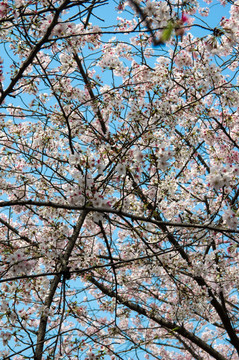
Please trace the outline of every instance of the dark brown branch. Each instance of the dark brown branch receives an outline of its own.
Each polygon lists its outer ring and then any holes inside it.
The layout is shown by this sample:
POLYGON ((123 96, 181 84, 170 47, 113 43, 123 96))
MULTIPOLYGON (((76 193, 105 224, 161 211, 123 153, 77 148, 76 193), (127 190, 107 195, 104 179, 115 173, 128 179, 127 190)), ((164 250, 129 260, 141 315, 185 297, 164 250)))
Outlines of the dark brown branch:
POLYGON ((30 64, 31 65, 35 57, 40 50, 42 46, 46 43, 51 34, 53 29, 57 23, 59 17, 62 10, 64 10, 67 4, 70 3, 70 0, 65 0, 58 9, 56 9, 53 19, 47 30, 45 34, 32 50, 29 55, 27 59, 24 61, 15 77, 12 78, 11 82, 5 91, 3 91, 0 97, 0 104, 2 104, 7 95, 9 95, 13 90, 14 92, 14 87, 16 84, 21 78, 24 72, 27 68, 30 64))
POLYGON ((73 56, 73 57, 76 62, 80 72, 83 78, 85 84, 90 95, 92 101, 95 105, 97 108, 97 116, 99 120, 103 134, 106 135, 107 131, 105 123, 99 108, 96 102, 98 102, 97 101, 92 89, 88 76, 83 67, 80 59, 78 55, 79 54, 74 53, 73 56))
POLYGON ((25 241, 31 245, 32 246, 36 246, 37 248, 38 244, 32 241, 27 237, 25 235, 21 235, 17 229, 16 229, 10 224, 1 218, 0 219, 0 223, 1 223, 11 231, 17 235, 21 239, 25 241))
MULTIPOLYGON (((65 209, 73 211, 74 210, 86 210, 90 212, 94 212, 116 214, 120 216, 124 216, 133 220, 136 220, 154 224, 158 226, 166 226, 184 228, 201 229, 213 231, 223 233, 233 233, 238 234, 239 230, 222 228, 220 227, 215 227, 208 225, 204 224, 188 223, 182 223, 166 221, 159 220, 147 217, 134 215, 123 211, 112 208, 95 207, 70 205, 66 204, 56 203, 49 201, 43 202, 31 200, 12 200, 10 201, 6 201, 0 202, 0 207, 15 206, 15 205, 24 206, 29 205, 43 207, 50 207, 60 209, 65 209)), ((238 243, 235 239, 234 241, 238 243)))
POLYGON ((185 329, 184 326, 168 321, 163 318, 156 315, 148 311, 141 306, 123 298, 123 297, 110 290, 105 286, 92 277, 88 280, 97 287, 101 291, 106 295, 117 300, 121 304, 141 315, 154 321, 162 327, 170 332, 175 332, 179 334, 185 338, 189 340, 217 360, 228 360, 196 335, 185 329))
MULTIPOLYGON (((67 268, 67 264, 70 256, 77 240, 85 219, 87 215, 88 211, 84 210, 80 216, 76 226, 73 234, 69 241, 64 254, 60 262, 59 260, 60 271, 54 278, 51 283, 50 289, 44 305, 46 309, 50 309, 54 296, 62 275, 62 271, 65 271, 67 268)), ((41 316, 39 327, 38 329, 37 344, 34 356, 34 360, 41 360, 42 358, 46 331, 48 319, 48 315, 43 313, 41 316)))

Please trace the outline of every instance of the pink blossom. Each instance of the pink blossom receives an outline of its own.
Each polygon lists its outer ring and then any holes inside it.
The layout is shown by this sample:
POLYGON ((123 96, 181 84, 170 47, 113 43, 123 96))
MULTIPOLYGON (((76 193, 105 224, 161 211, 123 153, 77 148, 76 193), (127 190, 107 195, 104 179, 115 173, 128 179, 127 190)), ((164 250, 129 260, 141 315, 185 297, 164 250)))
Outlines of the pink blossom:
POLYGON ((184 12, 182 12, 181 19, 182 23, 187 23, 189 18, 187 14, 184 12))
POLYGON ((8 4, 5 2, 0 2, 0 18, 4 18, 7 14, 8 10, 8 4))

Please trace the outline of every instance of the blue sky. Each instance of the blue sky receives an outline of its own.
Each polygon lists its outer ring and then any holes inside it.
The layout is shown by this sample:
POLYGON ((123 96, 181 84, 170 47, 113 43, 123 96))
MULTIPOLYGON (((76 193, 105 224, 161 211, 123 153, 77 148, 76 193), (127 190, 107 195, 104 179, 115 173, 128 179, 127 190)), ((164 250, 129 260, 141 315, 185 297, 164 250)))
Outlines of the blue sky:
MULTIPOLYGON (((105 5, 98 9, 97 14, 100 17, 104 18, 105 22, 102 23, 100 20, 96 20, 96 23, 99 25, 103 24, 103 26, 107 27, 115 23, 112 20, 116 14, 114 10, 116 5, 113 1, 109 1, 108 5, 105 5)), ((213 27, 217 26, 222 16, 227 16, 228 11, 228 7, 224 8, 224 9, 219 5, 213 5, 211 14, 208 18, 204 18, 206 22, 210 23, 211 27, 213 27)), ((208 34, 205 30, 201 30, 197 27, 196 27, 194 28, 193 28, 192 32, 200 36, 204 36, 208 34)), ((110 75, 106 73, 102 74, 101 72, 99 76, 103 76, 103 79, 107 82, 111 81, 110 75)), ((8 59, 4 64, 5 70, 9 64, 8 59)), ((105 36, 107 39, 112 37, 115 35, 111 34, 113 35, 107 35, 105 36)), ((123 38, 121 39, 128 38, 128 36, 121 35, 119 36, 123 38)), ((95 22, 93 16, 91 20, 94 24, 95 22)), ((6 86, 9 80, 6 76, 6 86)), ((198 23, 203 25, 203 23, 197 20, 198 23)), ((12 102, 17 102, 17 100, 12 99, 12 102)), ((124 14, 119 14, 119 16, 124 16, 124 14)), ((132 354, 132 358, 134 358, 134 354, 132 354)))

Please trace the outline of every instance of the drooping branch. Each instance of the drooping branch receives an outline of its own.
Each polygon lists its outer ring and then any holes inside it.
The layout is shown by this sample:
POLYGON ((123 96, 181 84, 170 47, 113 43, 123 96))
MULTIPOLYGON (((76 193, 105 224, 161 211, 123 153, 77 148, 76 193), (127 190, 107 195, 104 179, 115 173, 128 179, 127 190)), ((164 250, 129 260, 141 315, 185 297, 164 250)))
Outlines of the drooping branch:
MULTIPOLYGON (((230 319, 227 312, 225 310, 223 301, 222 305, 217 299, 210 287, 203 278, 202 276, 194 276, 193 274, 192 278, 197 282, 200 287, 207 287, 209 297, 211 298, 210 303, 214 307, 222 322, 229 336, 231 342, 234 346, 239 354, 239 339, 233 327, 230 319)), ((137 184, 134 179, 132 175, 130 174, 135 190, 140 199, 146 204, 148 209, 153 211, 153 217, 161 222, 157 226, 166 234, 169 241, 174 247, 175 249, 187 263, 190 268, 192 263, 190 258, 183 248, 178 242, 173 235, 168 229, 166 223, 162 224, 160 212, 153 208, 155 207, 151 203, 146 197, 143 193, 141 189, 137 184)))
POLYGON ((207 353, 215 359, 218 360, 228 360, 217 351, 196 335, 189 331, 183 326, 179 324, 168 321, 163 318, 158 316, 147 310, 138 304, 134 303, 131 301, 124 299, 121 295, 117 294, 98 281, 92 276, 88 280, 97 287, 101 291, 106 295, 110 297, 115 299, 115 300, 129 309, 135 311, 137 314, 142 315, 152 320, 170 333, 171 332, 175 332, 179 334, 196 345, 207 353))

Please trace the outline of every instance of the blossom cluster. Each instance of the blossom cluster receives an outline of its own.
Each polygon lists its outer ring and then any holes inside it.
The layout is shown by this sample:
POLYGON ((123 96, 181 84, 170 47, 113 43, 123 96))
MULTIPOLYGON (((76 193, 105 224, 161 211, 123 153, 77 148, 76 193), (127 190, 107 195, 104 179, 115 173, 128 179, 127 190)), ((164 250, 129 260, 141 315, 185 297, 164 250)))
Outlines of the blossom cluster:
POLYGON ((181 2, 147 0, 117 1, 115 10, 107 11, 112 2, 98 1, 18 0, 0 2, 0 17, 2 49, 0 64, 0 82, 4 81, 4 91, 0 92, 1 105, 0 122, 0 190, 1 198, 0 232, 1 236, 0 257, 1 289, 0 338, 2 342, 0 357, 16 357, 90 359, 141 357, 179 360, 196 358, 207 360, 212 358, 237 360, 235 341, 239 330, 238 303, 238 283, 239 151, 239 97, 237 84, 239 3, 226 4, 230 10, 213 29, 209 15, 211 5, 203 8, 197 1, 181 2), (203 20, 205 34, 201 37, 195 35, 201 26, 203 20), (15 340, 16 350, 10 343, 15 340))
POLYGON ((28 260, 27 256, 25 255, 23 251, 19 249, 20 250, 15 251, 13 254, 8 257, 8 266, 10 267, 12 275, 17 276, 24 274, 30 274, 32 270, 34 267, 34 261, 32 260, 28 260))

